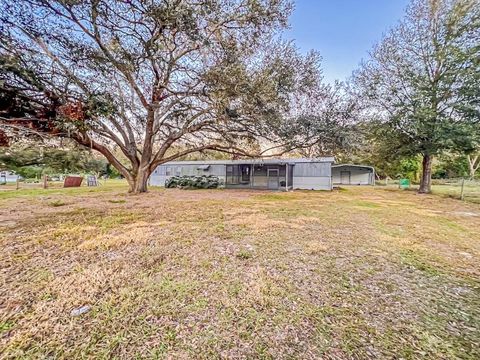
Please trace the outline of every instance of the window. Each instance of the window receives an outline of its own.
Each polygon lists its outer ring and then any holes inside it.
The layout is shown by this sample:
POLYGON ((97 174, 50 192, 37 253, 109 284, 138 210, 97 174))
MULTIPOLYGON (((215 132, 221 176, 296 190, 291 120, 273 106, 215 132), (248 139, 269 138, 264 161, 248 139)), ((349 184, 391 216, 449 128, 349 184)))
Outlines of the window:
POLYGON ((197 172, 196 170, 197 175, 203 175, 209 171, 210 165, 202 164, 204 165, 198 165, 196 168, 197 172))
POLYGON ((238 184, 246 185, 250 183, 251 169, 251 165, 226 165, 226 183, 233 185, 240 185, 238 184))
POLYGON ((177 176, 181 176, 182 172, 182 167, 178 166, 177 166, 175 171, 175 175, 177 176))
POLYGON ((238 166, 231 165, 227 165, 226 168, 226 183, 229 184, 238 184, 238 166))
POLYGON ((166 176, 170 176, 172 175, 172 171, 171 167, 166 167, 166 176))

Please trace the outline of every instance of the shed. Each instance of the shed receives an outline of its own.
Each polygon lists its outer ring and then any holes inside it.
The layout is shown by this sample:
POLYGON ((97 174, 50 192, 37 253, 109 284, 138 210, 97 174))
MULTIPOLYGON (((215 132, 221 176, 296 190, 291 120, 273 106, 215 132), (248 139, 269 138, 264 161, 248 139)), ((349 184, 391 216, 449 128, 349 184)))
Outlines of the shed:
POLYGON ((251 189, 287 190, 296 189, 332 190, 331 167, 334 162, 334 157, 317 158, 275 159, 216 160, 194 161, 174 161, 160 165, 155 169, 150 178, 150 185, 157 186, 164 186, 166 181, 172 176, 213 175, 219 177, 226 188, 251 189))
POLYGON ((340 164, 332 166, 332 179, 334 185, 375 185, 375 171, 373 167, 365 165, 340 164))

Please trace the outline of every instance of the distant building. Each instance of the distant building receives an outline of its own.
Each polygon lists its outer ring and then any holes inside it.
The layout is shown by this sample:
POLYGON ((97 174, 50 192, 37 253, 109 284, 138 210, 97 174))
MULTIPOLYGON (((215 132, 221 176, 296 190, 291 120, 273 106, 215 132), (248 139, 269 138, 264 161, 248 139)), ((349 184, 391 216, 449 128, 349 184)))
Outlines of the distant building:
POLYGON ((316 158, 278 159, 219 160, 205 161, 175 161, 159 165, 150 177, 150 185, 157 186, 164 186, 166 180, 173 176, 196 175, 214 175, 220 178, 226 188, 243 189, 259 189, 282 190, 287 191, 291 189, 331 190, 333 186, 332 179, 332 166, 334 162, 334 157, 316 158))
POLYGON ((3 183, 15 183, 18 179, 22 178, 20 176, 16 174, 12 171, 0 171, 0 184, 3 183))

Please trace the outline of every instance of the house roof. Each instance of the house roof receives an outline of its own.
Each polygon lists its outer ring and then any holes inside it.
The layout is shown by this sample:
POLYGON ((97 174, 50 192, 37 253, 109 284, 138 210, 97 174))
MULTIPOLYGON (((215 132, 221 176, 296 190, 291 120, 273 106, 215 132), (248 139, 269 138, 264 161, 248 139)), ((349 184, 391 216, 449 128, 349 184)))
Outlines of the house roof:
POLYGON ((332 165, 332 168, 335 168, 348 167, 368 169, 374 171, 374 167, 366 165, 362 165, 348 164, 335 164, 337 165, 332 165))
POLYGON ((245 164, 277 164, 282 165, 286 164, 293 165, 299 163, 334 163, 334 157, 322 157, 318 158, 284 158, 286 159, 270 158, 247 159, 237 160, 198 160, 176 161, 172 161, 160 165, 215 165, 245 164))

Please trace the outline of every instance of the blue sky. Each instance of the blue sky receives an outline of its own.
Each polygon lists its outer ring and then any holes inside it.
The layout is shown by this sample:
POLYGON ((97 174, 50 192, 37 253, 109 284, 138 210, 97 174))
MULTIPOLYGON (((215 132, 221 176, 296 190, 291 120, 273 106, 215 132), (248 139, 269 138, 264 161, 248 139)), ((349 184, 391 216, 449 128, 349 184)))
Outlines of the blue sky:
POLYGON ((381 39, 383 33, 393 26, 402 18, 405 9, 409 2, 408 0, 296 0, 294 12, 290 18, 291 29, 288 30, 285 36, 288 39, 293 39, 302 52, 306 52, 312 49, 318 50, 323 58, 322 65, 326 82, 332 82, 336 79, 345 80, 358 65, 362 58, 366 58, 369 51, 375 43, 381 39))

